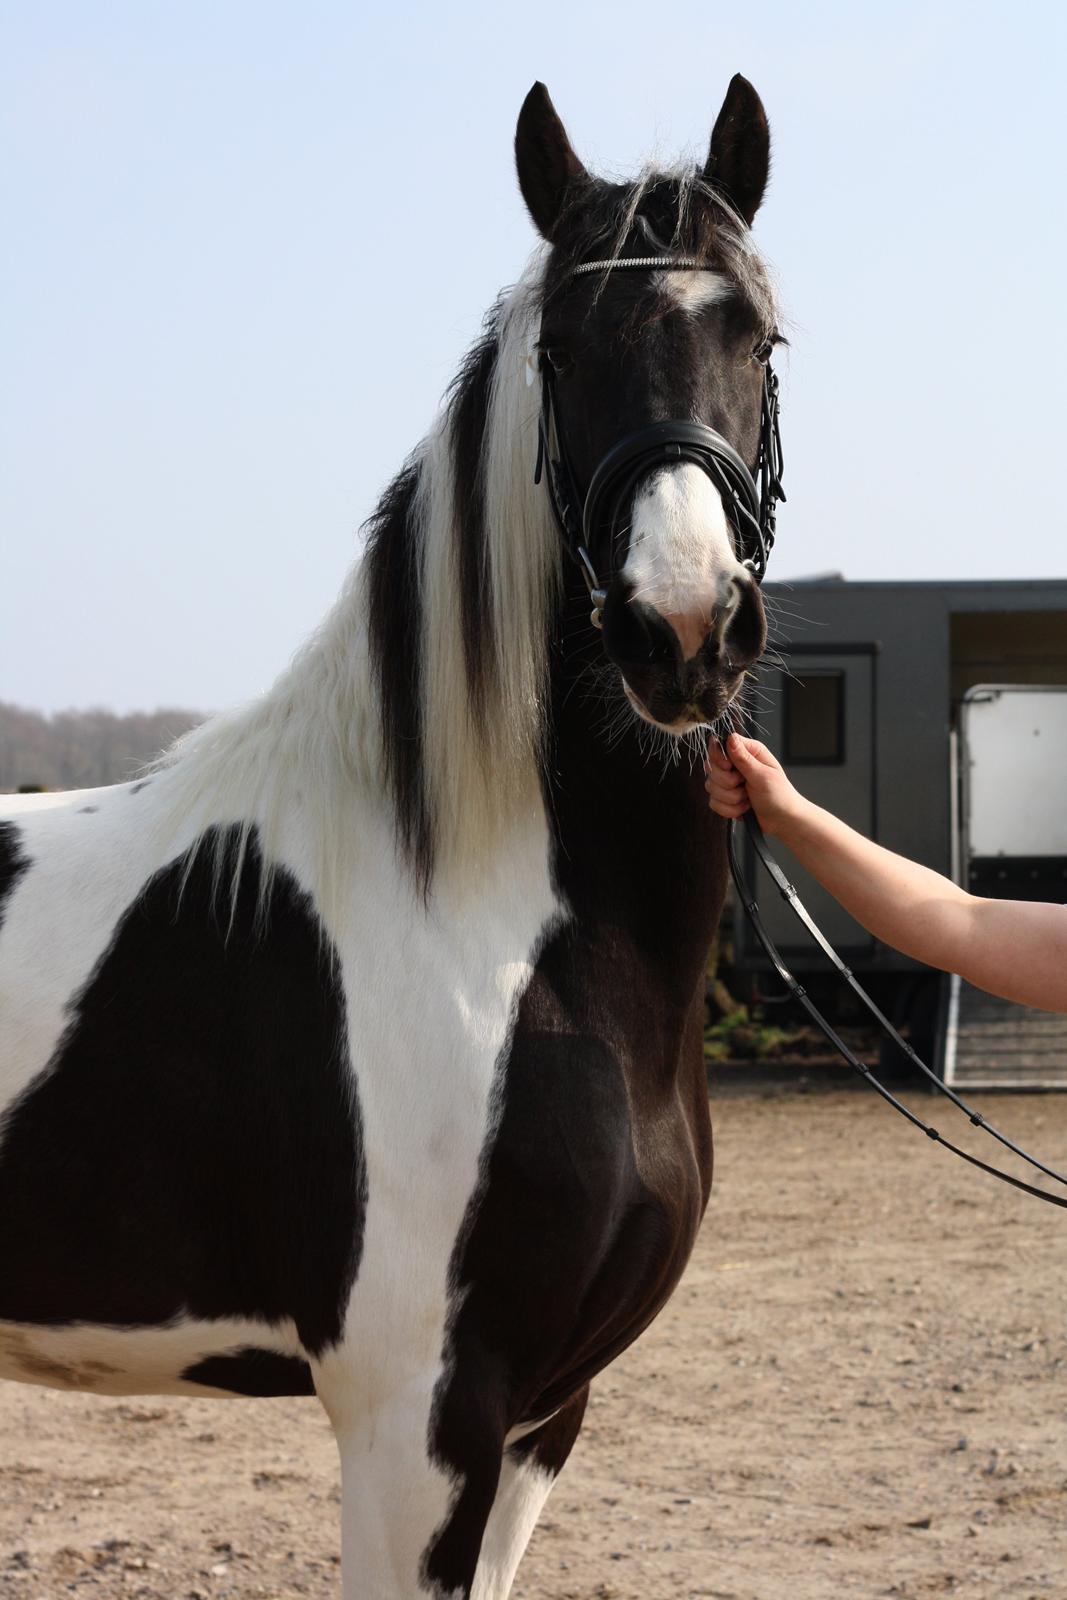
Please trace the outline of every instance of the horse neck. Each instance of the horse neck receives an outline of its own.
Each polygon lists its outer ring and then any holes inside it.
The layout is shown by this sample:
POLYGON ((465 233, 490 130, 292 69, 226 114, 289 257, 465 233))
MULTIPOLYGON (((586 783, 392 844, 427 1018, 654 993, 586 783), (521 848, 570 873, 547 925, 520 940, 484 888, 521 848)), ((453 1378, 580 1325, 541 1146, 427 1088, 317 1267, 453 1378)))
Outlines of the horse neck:
POLYGON ((213 717, 176 742, 158 764, 156 834, 161 861, 169 858, 216 830, 236 826, 255 836, 268 864, 279 861, 299 870, 301 881, 329 905, 333 887, 343 882, 343 862, 354 825, 377 803, 382 784, 376 703, 367 645, 365 574, 357 563, 327 616, 271 687, 255 701, 213 717))
POLYGON ((557 873, 562 891, 578 916, 609 923, 628 933, 682 1004, 702 975, 718 920, 726 883, 723 828, 707 806, 698 751, 689 747, 657 749, 654 730, 645 730, 629 710, 605 704, 589 686, 602 678, 610 701, 622 696, 615 674, 606 668, 598 636, 588 627, 588 601, 583 592, 572 592, 554 661, 546 768, 550 816, 557 838, 557 873))

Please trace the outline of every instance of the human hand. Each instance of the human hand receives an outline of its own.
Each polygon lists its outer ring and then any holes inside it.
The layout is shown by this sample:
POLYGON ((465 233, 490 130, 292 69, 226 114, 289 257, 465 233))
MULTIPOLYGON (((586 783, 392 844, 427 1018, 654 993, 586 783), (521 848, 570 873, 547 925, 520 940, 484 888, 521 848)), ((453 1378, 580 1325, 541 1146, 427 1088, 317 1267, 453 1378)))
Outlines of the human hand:
POLYGON ((705 785, 711 807, 719 816, 737 819, 751 808, 765 833, 780 834, 798 814, 804 802, 779 763, 767 747, 760 742, 732 733, 726 742, 725 750, 715 739, 710 742, 705 763, 706 780, 705 785))

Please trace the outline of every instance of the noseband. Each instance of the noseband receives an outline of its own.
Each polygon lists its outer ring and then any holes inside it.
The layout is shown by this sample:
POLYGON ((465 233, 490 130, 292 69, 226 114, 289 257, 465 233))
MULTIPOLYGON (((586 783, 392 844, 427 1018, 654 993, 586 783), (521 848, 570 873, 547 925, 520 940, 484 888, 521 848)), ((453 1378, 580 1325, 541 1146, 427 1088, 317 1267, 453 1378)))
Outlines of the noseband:
MULTIPOLYGON (((696 465, 713 481, 732 528, 737 554, 757 582, 762 582, 774 540, 777 502, 785 499, 781 481, 783 463, 779 425, 779 383, 768 362, 764 364, 760 430, 755 479, 734 447, 719 433, 701 422, 677 419, 650 424, 626 435, 608 450, 596 467, 583 495, 573 471, 559 417, 552 366, 540 351, 541 407, 535 483, 546 477, 552 507, 567 548, 583 573, 594 606, 592 620, 599 627, 607 590, 598 573, 594 554, 609 578, 620 527, 639 484, 658 469, 681 463, 696 465)), ((574 276, 617 270, 712 270, 707 263, 690 259, 643 257, 583 263, 574 269, 574 276)))

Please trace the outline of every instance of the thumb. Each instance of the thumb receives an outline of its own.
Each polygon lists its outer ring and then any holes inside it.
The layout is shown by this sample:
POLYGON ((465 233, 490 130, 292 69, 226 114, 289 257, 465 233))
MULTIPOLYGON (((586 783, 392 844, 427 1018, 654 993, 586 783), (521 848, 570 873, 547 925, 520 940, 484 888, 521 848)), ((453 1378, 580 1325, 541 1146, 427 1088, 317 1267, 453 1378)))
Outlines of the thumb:
POLYGON ((730 736, 727 748, 730 759, 740 772, 757 771, 761 768, 775 769, 779 764, 771 751, 761 741, 743 737, 735 733, 730 736))

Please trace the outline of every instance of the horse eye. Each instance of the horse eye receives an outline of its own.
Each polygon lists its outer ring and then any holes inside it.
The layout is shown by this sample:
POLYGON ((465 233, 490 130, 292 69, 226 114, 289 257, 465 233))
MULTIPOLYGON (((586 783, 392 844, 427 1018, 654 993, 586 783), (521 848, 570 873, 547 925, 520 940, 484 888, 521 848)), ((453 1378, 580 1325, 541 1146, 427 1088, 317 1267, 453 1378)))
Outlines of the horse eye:
POLYGON ((781 345, 788 346, 789 342, 779 331, 775 330, 754 349, 752 355, 754 359, 765 366, 776 348, 781 345))
POLYGON ((570 353, 560 346, 544 347, 541 352, 556 373, 563 373, 574 364, 570 353))

